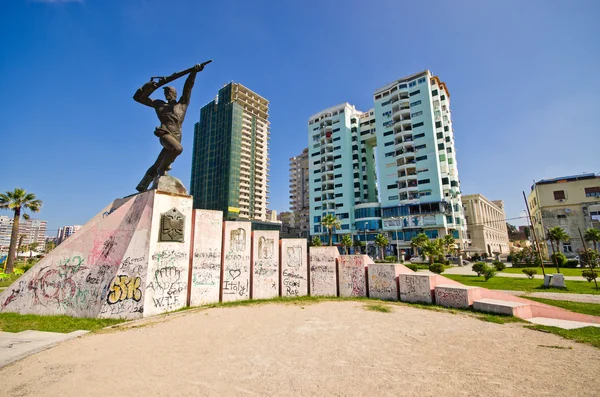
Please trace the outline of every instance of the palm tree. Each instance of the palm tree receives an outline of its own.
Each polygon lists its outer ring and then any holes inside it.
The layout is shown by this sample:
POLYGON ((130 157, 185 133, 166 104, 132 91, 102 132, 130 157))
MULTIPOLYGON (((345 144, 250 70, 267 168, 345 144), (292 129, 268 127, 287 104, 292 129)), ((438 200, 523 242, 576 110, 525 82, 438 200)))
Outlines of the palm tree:
POLYGON ((448 234, 444 236, 442 240, 441 239, 444 248, 444 252, 446 255, 452 251, 455 247, 455 241, 454 237, 450 234, 448 234))
POLYGON ((346 234, 346 235, 343 236, 341 242, 344 247, 345 247, 345 251, 346 255, 348 255, 348 251, 351 246, 352 248, 353 242, 350 236, 346 234))
POLYGON ((320 238, 318 236, 314 236, 312 239, 311 244, 312 242, 312 246, 318 247, 322 246, 322 242, 320 238))
POLYGON ((19 221, 22 214, 25 219, 29 219, 28 215, 23 212, 27 209, 33 212, 39 212, 42 206, 42 201, 36 198, 35 194, 31 193, 27 193, 24 189, 17 188, 13 191, 8 191, 4 193, 0 193, 0 209, 5 209, 12 210, 14 214, 9 252, 5 272, 8 274, 13 272, 18 239, 19 221))
POLYGON ((589 242, 593 242, 594 248, 594 250, 598 251, 598 242, 600 242, 600 230, 593 228, 588 228, 584 233, 584 240, 589 242))
POLYGON ((562 227, 557 226, 549 229, 547 234, 546 239, 550 241, 553 253, 554 262, 558 273, 561 273, 558 265, 558 261, 555 249, 554 243, 556 243, 556 247, 559 248, 560 246, 560 242, 564 242, 569 241, 569 236, 562 227))
POLYGON ((321 218, 321 225, 328 229, 329 237, 329 246, 332 246, 332 241, 333 229, 336 228, 340 228, 340 222, 335 215, 331 214, 328 214, 321 218))
POLYGON ((419 253, 420 248, 422 248, 425 244, 429 242, 429 239, 426 234, 422 233, 421 233, 411 239, 411 246, 419 253))
POLYGON ((443 240, 437 239, 433 241, 428 240, 421 248, 423 256, 427 256, 429 260, 429 264, 433 264, 436 256, 440 256, 443 251, 443 240))
POLYGON ((381 258, 379 259, 383 260, 384 258, 384 254, 385 248, 389 243, 389 242, 388 238, 384 235, 380 233, 376 236, 374 241, 377 246, 381 247, 381 258))
POLYGON ((45 245, 45 252, 48 253, 53 250, 56 246, 56 244, 52 241, 47 241, 45 245))
POLYGON ((39 245, 40 244, 36 242, 32 242, 34 243, 29 244, 30 255, 30 259, 32 258, 33 252, 33 251, 37 249, 39 245))

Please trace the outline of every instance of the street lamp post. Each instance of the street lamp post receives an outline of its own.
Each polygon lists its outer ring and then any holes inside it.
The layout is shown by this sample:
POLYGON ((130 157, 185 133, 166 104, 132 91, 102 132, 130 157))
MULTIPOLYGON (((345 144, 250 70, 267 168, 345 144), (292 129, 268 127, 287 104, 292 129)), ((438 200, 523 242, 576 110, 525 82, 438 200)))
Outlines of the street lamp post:
MULTIPOLYGON (((398 230, 398 225, 397 222, 395 226, 396 232, 396 239, 397 257, 397 261, 400 262, 400 251, 399 247, 398 230)), ((393 217, 389 219, 396 221, 398 218, 393 217)))
POLYGON ((368 222, 366 222, 364 223, 365 239, 365 254, 368 254, 368 249, 367 251, 368 246, 367 239, 367 230, 368 222))

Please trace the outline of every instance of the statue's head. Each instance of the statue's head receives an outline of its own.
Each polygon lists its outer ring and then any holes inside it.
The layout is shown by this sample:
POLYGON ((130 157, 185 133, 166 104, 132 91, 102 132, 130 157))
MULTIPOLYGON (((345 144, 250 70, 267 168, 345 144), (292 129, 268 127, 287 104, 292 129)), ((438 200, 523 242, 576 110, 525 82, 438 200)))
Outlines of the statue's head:
POLYGON ((168 87, 164 87, 164 94, 167 101, 175 101, 177 97, 177 92, 175 88, 170 86, 166 86, 168 87))

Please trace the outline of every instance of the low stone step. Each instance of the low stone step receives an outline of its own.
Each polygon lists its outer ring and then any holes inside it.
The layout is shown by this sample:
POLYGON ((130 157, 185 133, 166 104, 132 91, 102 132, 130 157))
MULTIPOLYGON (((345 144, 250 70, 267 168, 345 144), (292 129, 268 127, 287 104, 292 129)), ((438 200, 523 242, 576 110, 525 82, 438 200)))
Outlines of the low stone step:
POLYGON ((473 305, 474 300, 478 300, 480 297, 480 292, 481 288, 479 287, 449 284, 435 285, 435 298, 436 304, 447 307, 458 308, 468 308, 473 305))
POLYGON ((532 317, 531 307, 529 304, 525 303, 494 299, 479 299, 473 301, 473 308, 478 311, 497 314, 512 315, 516 317, 527 319, 532 317))
POLYGON ((600 327, 600 324, 575 321, 550 318, 542 317, 535 317, 529 318, 526 320, 537 325, 551 326, 556 327, 564 329, 574 329, 586 327, 600 327))

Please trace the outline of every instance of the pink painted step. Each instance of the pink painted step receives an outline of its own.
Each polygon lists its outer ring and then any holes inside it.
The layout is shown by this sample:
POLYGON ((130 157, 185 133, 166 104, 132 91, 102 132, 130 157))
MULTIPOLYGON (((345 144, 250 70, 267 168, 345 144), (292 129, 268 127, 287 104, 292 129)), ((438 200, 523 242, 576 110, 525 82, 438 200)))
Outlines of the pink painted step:
POLYGON ((499 314, 510 315, 524 319, 532 318, 531 306, 530 304, 518 302, 485 298, 483 299, 475 300, 473 303, 473 308, 478 311, 499 314))

